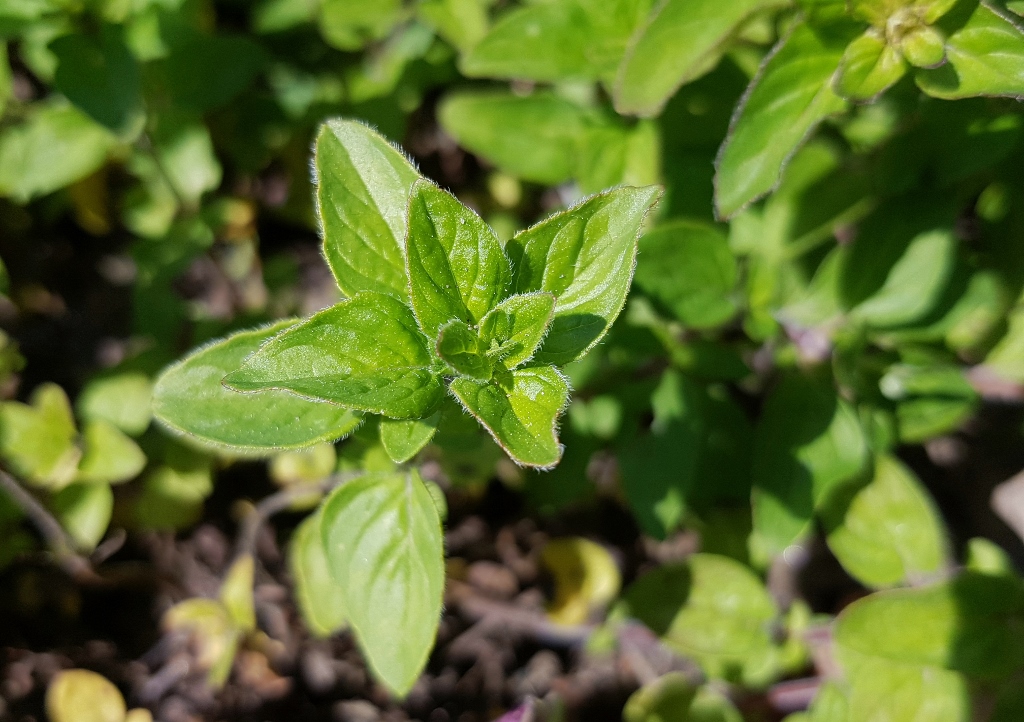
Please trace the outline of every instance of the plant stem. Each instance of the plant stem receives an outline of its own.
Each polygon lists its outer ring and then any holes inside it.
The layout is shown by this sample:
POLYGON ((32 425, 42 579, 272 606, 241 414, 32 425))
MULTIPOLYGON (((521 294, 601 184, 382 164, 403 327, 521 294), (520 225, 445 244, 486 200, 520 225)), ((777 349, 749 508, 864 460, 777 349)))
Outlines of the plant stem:
POLYGON ((0 487, 6 494, 21 510, 38 531, 46 544, 55 556, 59 564, 75 579, 94 576, 91 564, 76 551, 75 543, 52 514, 29 492, 12 475, 0 469, 0 487))

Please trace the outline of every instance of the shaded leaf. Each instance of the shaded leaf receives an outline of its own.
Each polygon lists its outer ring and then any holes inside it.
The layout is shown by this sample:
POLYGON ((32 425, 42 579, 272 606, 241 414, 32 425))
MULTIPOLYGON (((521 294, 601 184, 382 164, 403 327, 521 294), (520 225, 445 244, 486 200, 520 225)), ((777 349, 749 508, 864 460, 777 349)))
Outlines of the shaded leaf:
POLYGON ((485 353, 486 348, 482 343, 476 331, 462 320, 453 320, 440 327, 437 342, 437 354, 455 373, 483 380, 490 380, 492 373, 492 362, 485 353))
POLYGON ((380 422, 380 435, 381 443, 391 459, 397 463, 405 463, 414 457, 433 437, 441 420, 442 411, 438 411, 430 416, 422 419, 401 420, 382 418, 380 422))
POLYGON ((0 403, 0 454, 11 470, 22 479, 34 484, 59 488, 74 479, 81 453, 74 442, 77 433, 69 402, 63 390, 55 384, 45 383, 34 389, 28 405, 12 401, 0 403))
POLYGON ((56 515, 62 526, 81 549, 88 550, 94 549, 106 532, 112 515, 114 500, 112 491, 109 485, 101 483, 88 483, 78 482, 65 487, 52 498, 52 506, 56 515))
POLYGON ((540 558, 542 563, 552 575, 555 585, 554 599, 549 604, 547 610, 548 617, 558 624, 581 624, 587 621, 593 611, 607 605, 618 595, 621 585, 621 574, 613 556, 602 546, 581 536, 551 540, 541 550, 540 558))
POLYGON ((322 515, 319 510, 305 519, 295 530, 290 543, 288 556, 289 568, 295 581, 295 592, 297 604, 308 629, 317 637, 327 637, 346 626, 346 613, 344 603, 344 592, 331 574, 320 528, 322 515))
POLYGON ((153 384, 147 376, 141 373, 127 372, 110 376, 92 379, 75 399, 75 408, 78 415, 83 421, 95 421, 102 420, 110 423, 131 436, 137 436, 148 428, 151 419, 152 391, 153 384))
POLYGON ((887 43, 885 37, 874 29, 870 29, 847 46, 835 82, 835 90, 845 98, 858 101, 870 100, 886 90, 903 77, 906 71, 906 66, 899 50, 887 43))

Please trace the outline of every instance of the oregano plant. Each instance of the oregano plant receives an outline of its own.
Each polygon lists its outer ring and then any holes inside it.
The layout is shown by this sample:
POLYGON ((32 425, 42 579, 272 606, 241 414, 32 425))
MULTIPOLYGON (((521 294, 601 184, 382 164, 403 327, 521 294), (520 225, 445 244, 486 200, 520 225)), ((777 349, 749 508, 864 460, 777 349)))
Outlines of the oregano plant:
MULTIPOLYGON (((656 186, 616 188, 593 195, 521 232, 505 244, 474 211, 418 173, 406 157, 378 133, 357 121, 332 120, 321 126, 314 152, 316 197, 325 257, 346 299, 307 318, 241 332, 200 349, 164 371, 154 387, 154 414, 170 429, 217 450, 244 455, 264 455, 341 438, 369 417, 378 417, 381 444, 395 464, 411 461, 452 415, 471 414, 517 465, 545 469, 559 463, 558 419, 568 404, 571 387, 560 367, 584 357, 606 333, 624 305, 633 274, 641 226, 662 192, 656 186)), ((306 587, 331 590, 342 598, 320 631, 351 623, 375 672, 397 695, 407 693, 426 662, 439 618, 444 577, 441 519, 433 498, 415 470, 365 474, 334 491, 315 518, 320 534, 302 532, 303 559, 316 559, 320 543, 327 563, 303 567, 306 587), (331 579, 309 577, 326 566, 331 579)))

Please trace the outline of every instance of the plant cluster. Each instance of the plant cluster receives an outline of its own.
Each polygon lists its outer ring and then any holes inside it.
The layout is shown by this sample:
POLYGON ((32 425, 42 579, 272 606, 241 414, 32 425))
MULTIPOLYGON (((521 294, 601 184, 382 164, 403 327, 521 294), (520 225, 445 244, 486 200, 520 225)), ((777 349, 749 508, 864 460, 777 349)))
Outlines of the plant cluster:
MULTIPOLYGON (((445 492, 498 483, 514 488, 539 515, 613 498, 653 540, 696 531, 701 551, 646 572, 624 588, 608 551, 586 539, 556 540, 544 552, 557 581, 549 617, 559 623, 600 622, 588 638, 593 655, 616 649, 629 623, 644 623, 669 650, 698 664, 701 679, 673 672, 645 683, 624 708, 626 721, 743 719, 734 702, 787 677, 815 675, 816 698, 788 722, 1014 720, 1024 717, 1024 583, 1003 549, 950 524, 909 461, 922 444, 934 458, 995 401, 1018 406, 1024 397, 1024 4, 1011 0, 318 0, 20 0, 0 6, 0 197, 5 292, 17 320, 60 312, 24 261, 35 236, 67 235, 114 250, 105 276, 130 288, 133 316, 117 359, 99 373, 90 364, 57 380, 78 392, 74 406, 56 383, 15 391, 18 378, 43 378, 18 353, 18 323, 0 340, 5 399, 0 405, 0 562, 7 564, 36 545, 26 519, 69 570, 80 571, 109 528, 184 529, 199 519, 221 465, 262 457, 281 490, 255 508, 249 528, 279 510, 309 511, 289 540, 296 599, 310 633, 324 637, 350 627, 375 675, 396 695, 408 694, 428 661, 445 597, 445 492), (820 609, 765 584, 770 572, 798 566, 818 539, 857 586, 861 597, 841 609, 820 609), (269 241, 280 230, 318 236, 337 290, 311 302, 297 257, 269 241), (182 278, 216 278, 206 294, 183 294, 182 278)), ((227 680, 237 651, 257 635, 252 595, 255 561, 245 533, 217 599, 185 599, 166 613, 165 627, 193 634, 211 685, 227 680)))

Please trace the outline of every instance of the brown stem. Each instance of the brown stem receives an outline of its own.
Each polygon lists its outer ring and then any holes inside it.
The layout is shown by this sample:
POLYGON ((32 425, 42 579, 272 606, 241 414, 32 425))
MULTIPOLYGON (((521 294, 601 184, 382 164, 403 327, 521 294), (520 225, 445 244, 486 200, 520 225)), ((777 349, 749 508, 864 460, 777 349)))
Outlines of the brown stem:
POLYGON ((21 510, 38 531, 46 544, 55 556, 60 566, 76 579, 90 578, 95 576, 90 563, 77 552, 75 543, 52 514, 29 492, 12 475, 0 469, 0 487, 6 494, 21 510))

